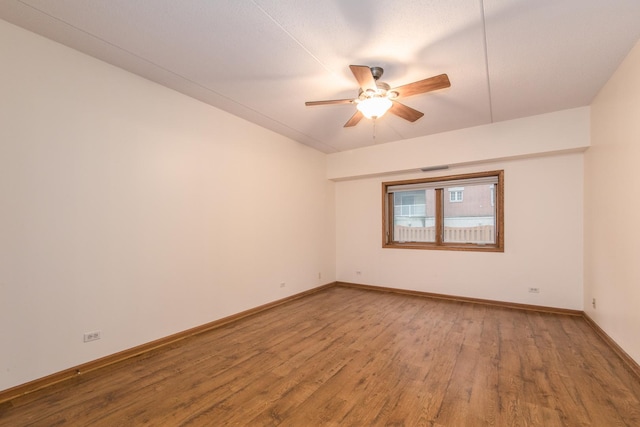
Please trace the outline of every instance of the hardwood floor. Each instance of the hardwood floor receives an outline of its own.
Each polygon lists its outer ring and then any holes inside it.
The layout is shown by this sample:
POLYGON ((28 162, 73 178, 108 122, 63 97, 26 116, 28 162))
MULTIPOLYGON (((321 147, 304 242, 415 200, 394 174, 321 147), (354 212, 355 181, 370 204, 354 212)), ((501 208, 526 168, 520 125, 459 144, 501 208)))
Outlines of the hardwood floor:
POLYGON ((640 426, 640 382, 581 317, 535 312, 339 287, 333 287, 153 352, 74 379, 0 405, 0 426, 122 426, 143 425, 166 426, 278 425, 287 426, 354 426, 383 425, 406 426, 640 426))

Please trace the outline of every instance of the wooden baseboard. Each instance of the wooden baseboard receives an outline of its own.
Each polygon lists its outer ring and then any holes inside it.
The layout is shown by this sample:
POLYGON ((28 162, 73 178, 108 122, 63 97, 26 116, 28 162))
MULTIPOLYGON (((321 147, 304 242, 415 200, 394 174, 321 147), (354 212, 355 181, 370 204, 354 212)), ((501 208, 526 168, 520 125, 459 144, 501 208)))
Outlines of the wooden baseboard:
POLYGON ((576 316, 581 316, 612 349, 622 360, 632 373, 640 379, 640 366, 607 334, 583 311, 489 300, 393 288, 343 282, 334 282, 269 303, 178 333, 92 361, 53 374, 0 392, 0 403, 6 402, 71 379, 77 376, 105 368, 119 362, 151 352, 185 339, 259 313, 286 303, 318 292, 336 286, 347 287, 380 292, 384 292, 455 301, 495 306, 515 309, 576 316))
POLYGON ((491 300, 457 296, 419 291, 384 287, 343 282, 336 282, 336 286, 350 287, 355 288, 383 292, 403 294, 437 299, 441 299, 487 305, 524 310, 575 316, 582 316, 583 312, 579 310, 575 310, 551 307, 524 304, 491 300))
POLYGON ((584 313, 583 312, 583 316, 586 321, 592 328, 600 337, 618 356, 624 362, 628 369, 640 379, 640 365, 616 343, 588 314, 584 313))
POLYGON ((161 348, 185 339, 248 317, 286 303, 318 292, 336 285, 333 282, 266 304, 220 319, 147 343, 70 368, 5 390, 0 391, 0 403, 6 402, 71 379, 77 376, 98 370, 114 364, 161 348))

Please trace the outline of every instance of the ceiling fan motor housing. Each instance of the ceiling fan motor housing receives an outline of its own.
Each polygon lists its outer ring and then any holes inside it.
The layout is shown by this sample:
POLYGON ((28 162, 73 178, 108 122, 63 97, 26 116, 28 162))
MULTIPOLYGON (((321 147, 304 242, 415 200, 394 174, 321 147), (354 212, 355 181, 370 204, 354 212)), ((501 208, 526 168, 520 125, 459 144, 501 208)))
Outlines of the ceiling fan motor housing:
POLYGON ((373 78, 377 81, 377 80, 383 75, 384 71, 382 67, 373 66, 375 67, 370 67, 373 78))

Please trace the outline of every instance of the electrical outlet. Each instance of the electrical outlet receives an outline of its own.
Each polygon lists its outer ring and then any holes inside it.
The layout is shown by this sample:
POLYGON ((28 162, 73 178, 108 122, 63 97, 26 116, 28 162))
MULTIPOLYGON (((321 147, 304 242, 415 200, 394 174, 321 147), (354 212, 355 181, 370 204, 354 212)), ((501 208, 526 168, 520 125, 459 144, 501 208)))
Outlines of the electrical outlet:
POLYGON ((93 332, 88 332, 84 333, 83 338, 83 342, 88 342, 98 340, 101 338, 101 331, 91 331, 93 332))
POLYGON ((540 292, 540 288, 534 287, 530 287, 529 289, 528 287, 528 292, 531 293, 538 293, 540 292))

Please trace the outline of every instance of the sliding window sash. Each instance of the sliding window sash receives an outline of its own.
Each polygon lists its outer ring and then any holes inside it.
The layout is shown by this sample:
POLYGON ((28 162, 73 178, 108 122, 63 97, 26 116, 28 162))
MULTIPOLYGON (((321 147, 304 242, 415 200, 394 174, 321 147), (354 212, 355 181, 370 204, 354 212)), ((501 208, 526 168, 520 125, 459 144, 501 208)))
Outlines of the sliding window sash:
POLYGON ((487 172, 390 182, 382 182, 383 210, 383 248, 391 248, 457 250, 504 252, 504 183, 504 171, 491 171, 487 172), (494 243, 447 242, 444 237, 445 231, 445 189, 453 187, 470 187, 479 185, 492 186, 492 197, 494 222, 493 227, 494 243), (401 191, 417 191, 420 190, 435 190, 435 241, 423 242, 412 241, 408 242, 400 241, 394 235, 395 226, 394 195, 401 191))

